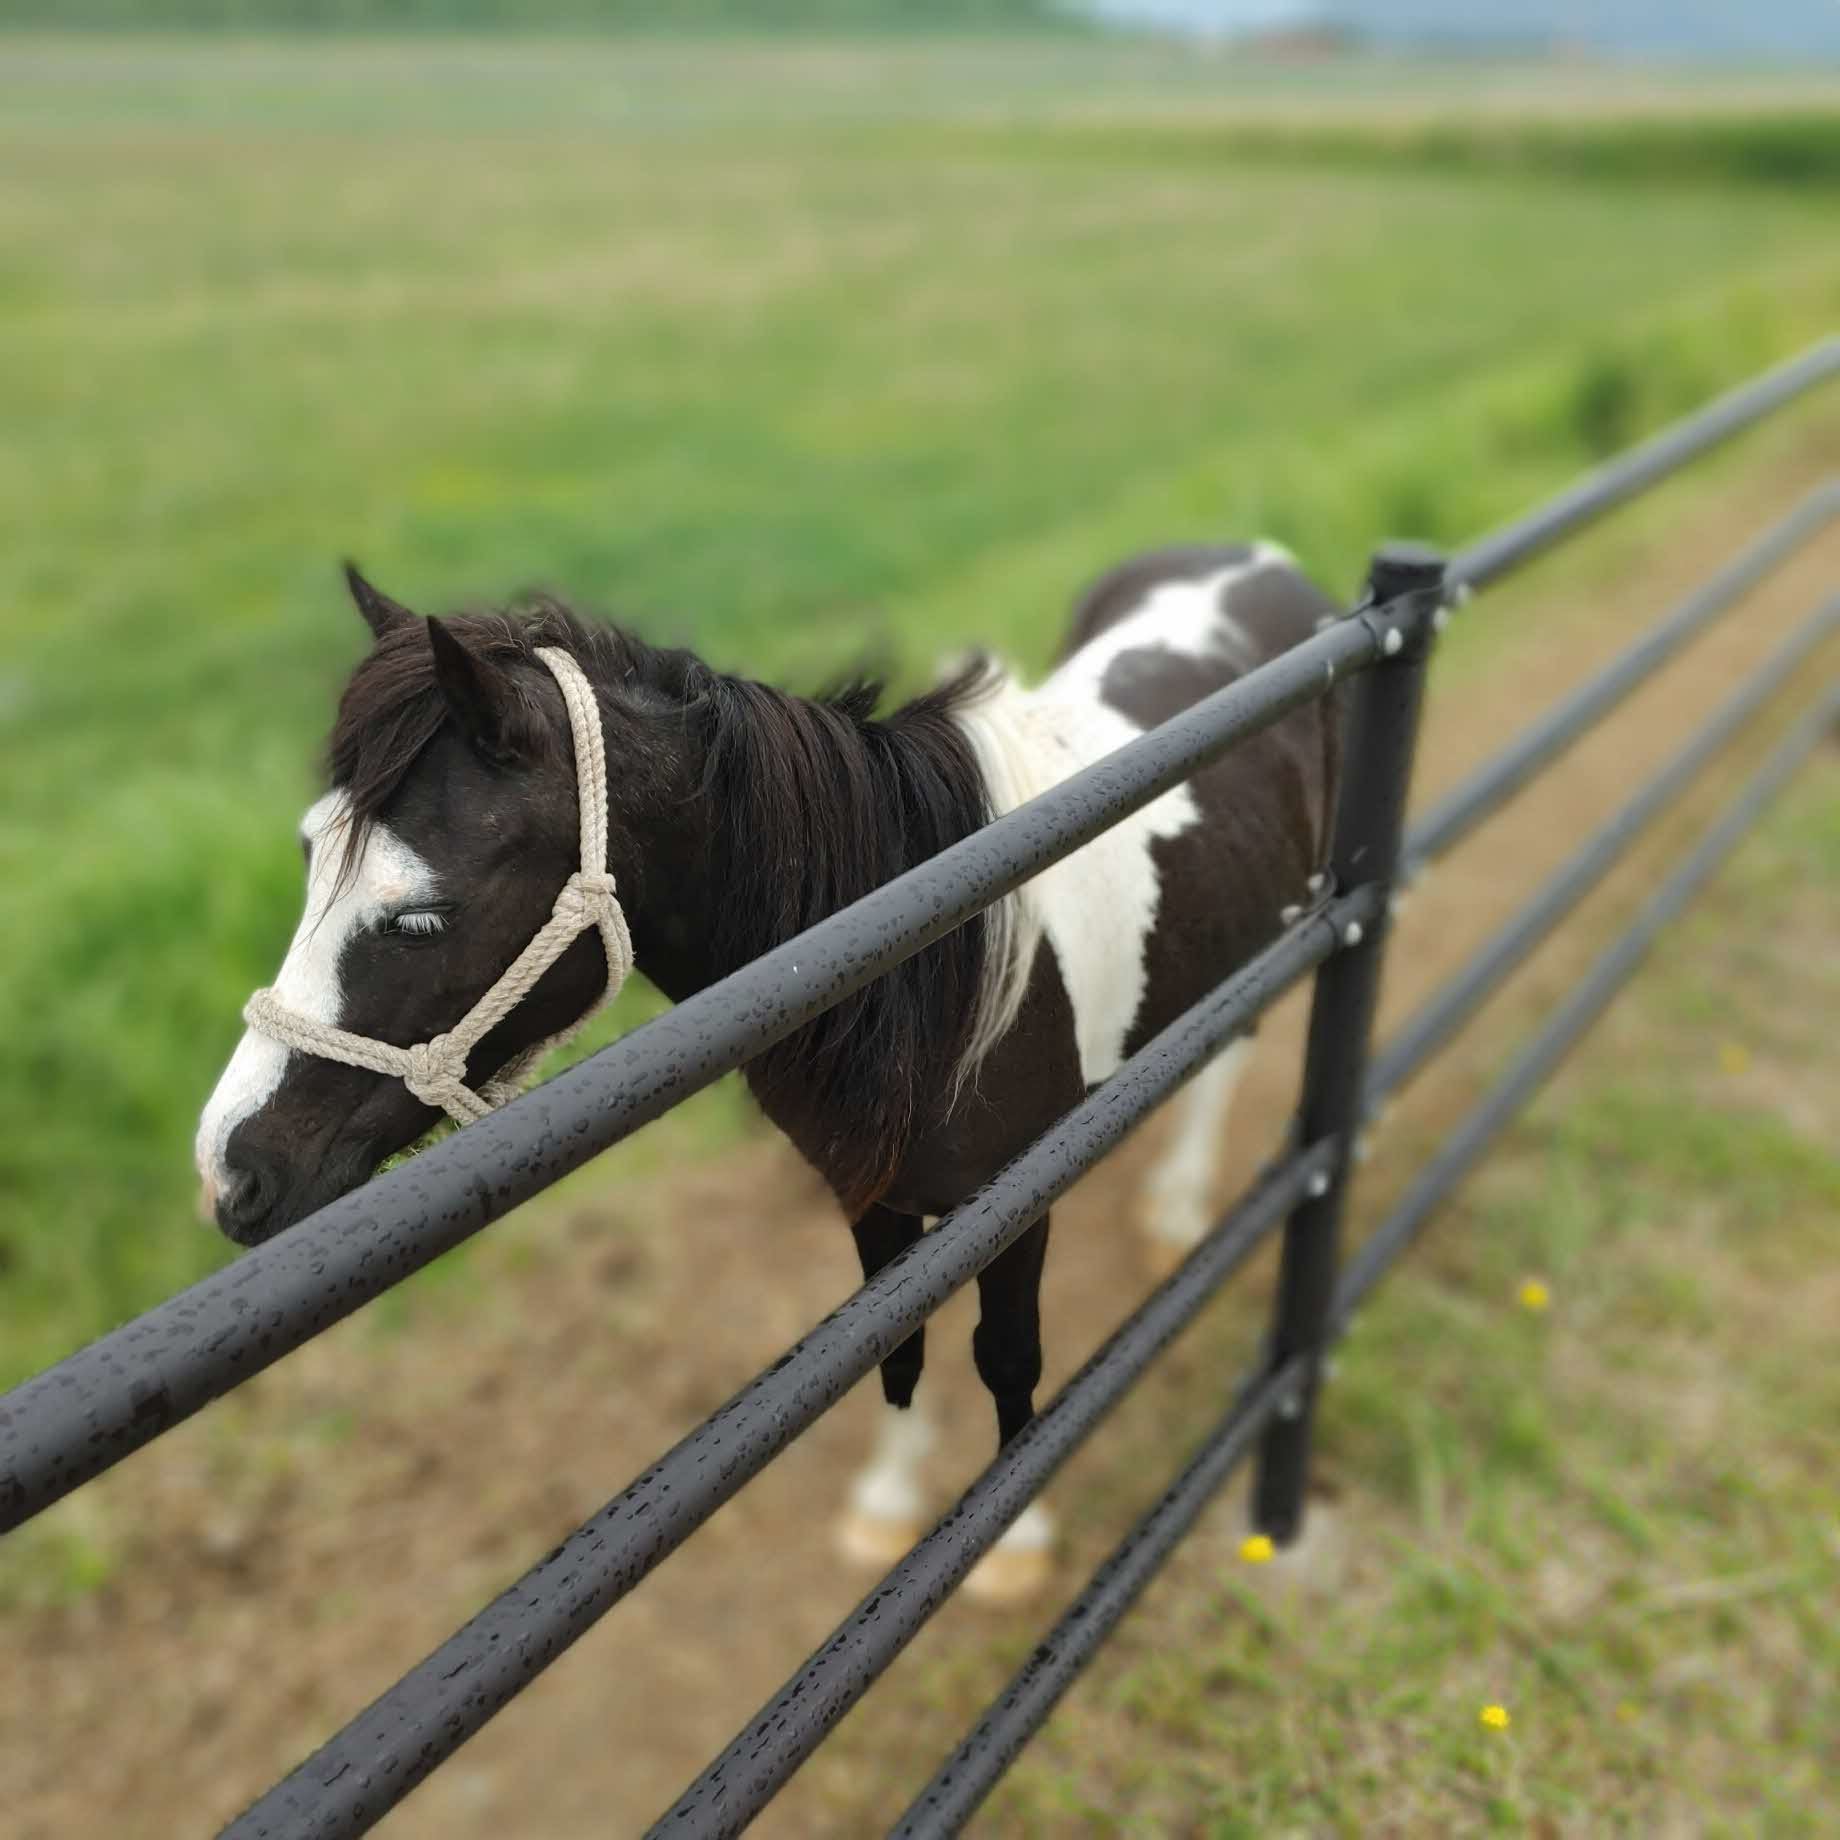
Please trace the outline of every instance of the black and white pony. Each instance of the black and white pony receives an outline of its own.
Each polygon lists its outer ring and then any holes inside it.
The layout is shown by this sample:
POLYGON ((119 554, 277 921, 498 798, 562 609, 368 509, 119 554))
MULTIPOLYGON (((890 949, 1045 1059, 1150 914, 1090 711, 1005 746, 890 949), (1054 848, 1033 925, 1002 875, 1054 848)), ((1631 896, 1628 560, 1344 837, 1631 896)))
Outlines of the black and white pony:
MULTIPOLYGON (((873 683, 806 700, 543 604, 526 614, 422 620, 350 572, 352 592, 376 642, 346 685, 329 745, 330 789, 305 815, 306 911, 273 988, 293 1014, 382 1043, 416 1044, 453 1027, 519 954, 578 865, 576 761, 557 675, 537 654, 566 652, 591 686, 606 746, 607 856, 639 969, 679 1001, 1307 637, 1335 606, 1275 547, 1165 549, 1122 564, 1083 595, 1059 667, 1032 689, 986 661, 884 716, 873 683)), ((760 1057, 745 1073, 757 1101, 833 1189, 873 1275, 1199 995, 1271 941, 1324 862, 1339 760, 1334 708, 1321 701, 1303 707, 760 1057)), ((354 1187, 437 1118, 399 1079, 300 1051, 252 1028, 239 1044, 203 1114, 196 1148, 207 1208, 234 1241, 256 1244, 354 1187)), ((892 1559, 924 1528, 919 1468, 931 1438, 913 1405, 924 1347, 918 1332, 881 1369, 888 1418, 841 1527, 846 1547, 866 1559, 892 1559)), ((1045 1214, 982 1274, 974 1356, 1006 1442, 1029 1420, 1041 1369, 1038 1294, 1050 1223, 1045 1214)), ((1201 1235, 1226 1105, 1248 1047, 1239 1042, 1191 1084, 1143 1203, 1147 1231, 1173 1254, 1201 1235)), ((473 1089, 590 1010, 608 982, 607 959, 590 927, 470 1053, 465 1074, 473 1089)), ((981 1570, 989 1594, 1017 1590, 1045 1569, 1051 1526, 1039 1506, 1020 1518, 981 1570)))

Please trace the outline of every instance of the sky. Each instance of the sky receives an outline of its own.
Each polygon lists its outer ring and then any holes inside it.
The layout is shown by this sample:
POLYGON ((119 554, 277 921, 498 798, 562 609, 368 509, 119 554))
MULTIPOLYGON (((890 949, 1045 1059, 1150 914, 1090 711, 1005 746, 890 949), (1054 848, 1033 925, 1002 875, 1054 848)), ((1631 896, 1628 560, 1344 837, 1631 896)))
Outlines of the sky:
POLYGON ((1092 9, 1115 18, 1226 32, 1245 31, 1327 17, 1353 24, 1383 41, 1391 37, 1556 38, 1617 51, 1680 55, 1840 58, 1840 0, 1319 0, 1085 0, 1092 9))

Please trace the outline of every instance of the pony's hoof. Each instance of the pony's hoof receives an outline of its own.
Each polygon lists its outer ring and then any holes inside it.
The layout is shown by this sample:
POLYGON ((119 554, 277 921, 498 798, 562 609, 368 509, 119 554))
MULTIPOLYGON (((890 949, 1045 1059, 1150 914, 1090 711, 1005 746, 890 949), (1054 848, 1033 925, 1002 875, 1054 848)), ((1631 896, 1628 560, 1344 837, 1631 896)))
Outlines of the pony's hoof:
POLYGON ((1024 1604, 1039 1595, 1051 1580, 1054 1569, 1052 1548, 1043 1545, 1020 1547, 995 1546, 972 1568, 961 1588, 968 1598, 987 1608, 1008 1608, 1024 1604))
POLYGON ((1134 1222, 1142 1265, 1152 1279, 1159 1282, 1171 1275, 1206 1234, 1211 1222, 1194 1216, 1192 1210, 1146 1197, 1138 1201, 1134 1222))
POLYGON ((1152 1280, 1159 1283, 1168 1278, 1186 1259, 1193 1247, 1174 1243, 1158 1236, 1144 1234, 1140 1239, 1142 1265, 1152 1280))
POLYGON ((923 1530, 916 1522, 874 1516, 852 1508, 836 1525, 835 1544, 841 1556, 853 1563, 866 1568, 885 1570, 903 1558, 920 1537, 923 1530))

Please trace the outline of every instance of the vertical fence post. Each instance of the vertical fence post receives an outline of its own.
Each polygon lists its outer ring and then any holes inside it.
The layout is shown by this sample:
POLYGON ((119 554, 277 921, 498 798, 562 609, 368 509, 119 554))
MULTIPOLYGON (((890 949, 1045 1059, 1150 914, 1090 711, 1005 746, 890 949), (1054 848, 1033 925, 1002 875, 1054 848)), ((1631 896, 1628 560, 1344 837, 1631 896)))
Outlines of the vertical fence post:
MULTIPOLYGON (((1319 970, 1315 987, 1300 1109, 1302 1143, 1333 1139, 1340 1149, 1322 1192, 1303 1199, 1287 1222, 1268 1359, 1273 1372, 1302 1354, 1308 1360, 1301 1392, 1281 1407, 1262 1440, 1253 1506, 1255 1525, 1281 1543, 1291 1541, 1301 1529, 1313 1420, 1347 1190, 1350 1181, 1389 919, 1383 917, 1319 970)), ((1336 886, 1392 883, 1398 862, 1426 670, 1445 574, 1444 558, 1417 545, 1390 545, 1377 552, 1370 567, 1368 610, 1410 599, 1399 647, 1356 680, 1352 694, 1329 865, 1336 886)))

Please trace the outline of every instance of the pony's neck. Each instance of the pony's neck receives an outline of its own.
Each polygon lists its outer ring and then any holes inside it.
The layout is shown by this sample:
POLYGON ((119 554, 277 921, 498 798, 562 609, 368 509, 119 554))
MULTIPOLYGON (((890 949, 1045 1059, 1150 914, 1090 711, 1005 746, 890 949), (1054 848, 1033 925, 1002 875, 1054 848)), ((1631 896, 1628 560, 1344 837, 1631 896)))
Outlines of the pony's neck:
MULTIPOLYGON (((813 700, 704 670, 683 682, 684 700, 645 717, 660 795, 633 831, 643 854, 629 915, 639 966, 669 996, 678 1001, 826 917, 976 829, 989 816, 985 782, 957 714, 979 682, 967 675, 878 719, 876 685, 859 685, 813 700)), ((764 1107, 833 1184, 847 1208, 864 1207, 888 1186, 913 1135, 953 1089, 983 998, 986 927, 974 920, 802 1029, 749 1065, 748 1080, 764 1107)))

